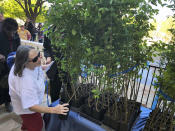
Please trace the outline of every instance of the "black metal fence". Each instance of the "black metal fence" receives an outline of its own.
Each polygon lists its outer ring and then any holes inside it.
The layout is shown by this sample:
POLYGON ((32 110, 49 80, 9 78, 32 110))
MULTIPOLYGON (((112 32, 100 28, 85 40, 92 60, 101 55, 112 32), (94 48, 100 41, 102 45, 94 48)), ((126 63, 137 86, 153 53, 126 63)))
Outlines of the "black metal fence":
POLYGON ((157 89, 154 88, 155 83, 156 79, 156 75, 160 75, 161 71, 160 73, 160 67, 156 67, 156 66, 149 65, 147 69, 141 69, 141 72, 140 70, 142 77, 142 78, 138 80, 138 84, 137 101, 139 102, 146 106, 146 107, 151 108, 153 104, 156 94, 157 89))

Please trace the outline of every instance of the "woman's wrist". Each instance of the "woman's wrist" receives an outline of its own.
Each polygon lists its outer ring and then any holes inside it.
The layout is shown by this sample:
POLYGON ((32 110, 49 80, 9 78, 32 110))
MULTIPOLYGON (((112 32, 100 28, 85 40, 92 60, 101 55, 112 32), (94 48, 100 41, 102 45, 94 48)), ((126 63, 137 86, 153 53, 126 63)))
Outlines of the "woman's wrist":
POLYGON ((49 107, 49 113, 54 114, 55 114, 55 112, 54 107, 49 107))

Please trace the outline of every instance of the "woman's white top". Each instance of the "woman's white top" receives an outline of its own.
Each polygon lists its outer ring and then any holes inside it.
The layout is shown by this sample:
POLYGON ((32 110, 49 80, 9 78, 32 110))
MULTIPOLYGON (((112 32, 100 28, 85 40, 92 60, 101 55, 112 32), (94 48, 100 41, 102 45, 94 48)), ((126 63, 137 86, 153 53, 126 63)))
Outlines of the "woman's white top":
POLYGON ((42 102, 44 95, 45 88, 44 81, 44 72, 43 72, 41 67, 37 67, 33 70, 26 68, 23 70, 23 74, 22 77, 15 76, 14 73, 14 66, 13 66, 10 71, 9 78, 8 77, 9 87, 9 93, 10 95, 13 108, 13 111, 17 114, 30 114, 35 112, 30 111, 29 108, 35 105, 40 105, 42 102))

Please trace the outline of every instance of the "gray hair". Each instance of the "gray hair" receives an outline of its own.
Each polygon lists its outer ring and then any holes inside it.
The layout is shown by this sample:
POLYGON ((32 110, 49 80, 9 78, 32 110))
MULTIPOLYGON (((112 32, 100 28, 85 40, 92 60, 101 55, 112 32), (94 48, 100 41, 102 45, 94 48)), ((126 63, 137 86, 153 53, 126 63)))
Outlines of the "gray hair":
POLYGON ((15 62, 14 69, 14 74, 17 76, 22 77, 22 74, 26 64, 27 64, 29 55, 29 51, 33 49, 34 49, 34 47, 25 45, 22 45, 18 47, 16 54, 15 62))

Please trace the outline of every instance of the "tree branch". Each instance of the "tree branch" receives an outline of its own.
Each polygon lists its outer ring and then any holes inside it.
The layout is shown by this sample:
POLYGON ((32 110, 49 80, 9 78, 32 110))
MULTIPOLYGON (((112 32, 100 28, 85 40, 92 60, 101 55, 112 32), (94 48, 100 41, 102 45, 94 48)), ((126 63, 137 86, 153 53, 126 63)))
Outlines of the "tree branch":
POLYGON ((42 6, 40 6, 39 13, 38 11, 37 16, 41 13, 42 9, 42 6))
POLYGON ((24 3, 26 11, 25 12, 27 17, 31 17, 31 14, 30 14, 28 9, 27 0, 24 0, 24 3))
POLYGON ((35 12, 37 15, 38 16, 41 12, 42 10, 42 6, 45 1, 39 0, 37 1, 39 1, 37 9, 36 8, 35 12), (39 11, 37 13, 38 8, 39 6, 39 11))
POLYGON ((19 0, 15 0, 21 7, 25 12, 25 9, 22 4, 19 0))
POLYGON ((28 0, 28 5, 31 16, 35 15, 34 14, 33 9, 32 11, 31 0, 28 0))
POLYGON ((35 14, 37 14, 38 7, 40 6, 40 0, 37 0, 34 11, 35 14))

